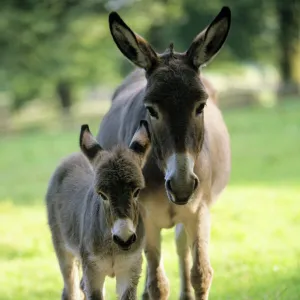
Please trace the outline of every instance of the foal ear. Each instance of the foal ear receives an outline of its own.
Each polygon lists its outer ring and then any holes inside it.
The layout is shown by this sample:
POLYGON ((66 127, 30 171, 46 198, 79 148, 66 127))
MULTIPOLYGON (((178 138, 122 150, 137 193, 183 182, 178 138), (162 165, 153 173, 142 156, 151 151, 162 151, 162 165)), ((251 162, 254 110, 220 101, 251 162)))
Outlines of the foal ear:
POLYGON ((85 124, 81 126, 80 139, 79 138, 80 147, 84 155, 88 158, 91 163, 94 159, 102 149, 98 142, 96 140, 91 133, 88 125, 86 124, 85 124))
POLYGON ((136 154, 137 154, 140 159, 140 163, 142 167, 143 167, 146 161, 146 159, 150 151, 151 145, 151 138, 149 129, 148 124, 146 120, 141 120, 139 126, 134 135, 130 143, 129 148, 136 154))
POLYGON ((222 9, 209 26, 196 36, 190 47, 186 53, 186 55, 189 61, 194 67, 198 69, 202 65, 207 63, 214 58, 214 57, 219 51, 227 38, 230 27, 231 21, 231 10, 227 7, 223 7, 222 9))
POLYGON ((116 44, 122 53, 132 62, 139 67, 144 69, 148 72, 158 61, 158 57, 156 53, 148 43, 148 42, 138 35, 134 33, 115 11, 109 14, 109 21, 110 31, 113 38, 116 44))

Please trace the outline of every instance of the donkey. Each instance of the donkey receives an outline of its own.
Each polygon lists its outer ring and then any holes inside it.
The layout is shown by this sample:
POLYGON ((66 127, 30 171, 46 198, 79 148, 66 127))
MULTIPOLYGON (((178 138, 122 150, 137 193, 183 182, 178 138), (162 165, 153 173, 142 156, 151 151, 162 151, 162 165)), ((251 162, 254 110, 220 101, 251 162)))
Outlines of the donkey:
POLYGON ((82 153, 76 153, 66 158, 57 168, 50 181, 46 197, 49 226, 52 234, 52 240, 64 282, 64 287, 62 295, 62 300, 80 300, 84 288, 86 299, 93 300, 103 299, 102 292, 105 276, 116 277, 117 287, 117 293, 122 300, 136 299, 136 291, 142 267, 142 254, 144 246, 144 225, 142 219, 142 212, 138 199, 140 191, 145 185, 142 170, 146 157, 150 150, 150 142, 148 129, 146 121, 141 121, 140 125, 133 137, 129 147, 116 146, 112 151, 106 151, 102 149, 90 132, 88 125, 81 126, 80 145, 82 153), (82 289, 80 288, 78 262, 82 263, 83 275, 82 289))
POLYGON ((173 44, 162 54, 157 54, 145 39, 134 33, 115 11, 109 15, 110 30, 115 43, 123 54, 139 68, 129 75, 114 93, 110 109, 103 119, 97 139, 106 150, 121 142, 129 143, 140 118, 148 119, 152 142, 152 148, 143 171, 146 187, 141 194, 140 199, 146 211, 145 222, 146 239, 145 252, 147 262, 146 285, 142 299, 167 299, 169 294, 169 284, 164 272, 161 256, 161 229, 176 226, 176 243, 179 260, 181 284, 180 299, 195 299, 203 300, 208 299, 213 273, 209 258, 208 247, 210 236, 210 219, 209 208, 226 186, 230 176, 231 160, 229 135, 221 113, 207 91, 201 80, 199 69, 210 61, 219 51, 227 38, 231 21, 231 13, 228 7, 223 8, 208 27, 198 34, 187 51, 183 53, 174 52, 173 44), (189 263, 192 254, 193 264, 189 263))

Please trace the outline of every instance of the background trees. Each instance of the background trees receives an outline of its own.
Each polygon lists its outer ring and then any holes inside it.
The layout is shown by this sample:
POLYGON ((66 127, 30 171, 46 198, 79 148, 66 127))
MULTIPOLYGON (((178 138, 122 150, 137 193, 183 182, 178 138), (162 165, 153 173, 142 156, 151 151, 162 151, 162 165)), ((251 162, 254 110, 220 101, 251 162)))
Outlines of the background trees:
POLYGON ((114 46, 109 33, 107 21, 108 11, 119 10, 130 25, 147 38, 158 51, 163 51, 172 40, 175 44, 175 50, 184 51, 198 32, 208 24, 224 3, 232 8, 232 28, 226 49, 214 65, 216 67, 223 62, 237 64, 247 61, 255 62, 260 65, 269 64, 276 66, 281 77, 280 91, 297 93, 299 84, 297 63, 299 59, 299 42, 300 12, 298 0, 267 0, 263 1, 255 0, 228 1, 212 0, 205 3, 197 0, 139 0, 108 1, 94 0, 81 1, 77 0, 45 0, 41 1, 31 0, 5 0, 1 2, 0 19, 0 90, 5 91, 11 101, 13 108, 17 108, 27 101, 38 97, 44 99, 56 96, 63 110, 68 112, 70 106, 76 97, 79 88, 101 84, 112 86, 131 67, 117 51, 112 51, 114 46))

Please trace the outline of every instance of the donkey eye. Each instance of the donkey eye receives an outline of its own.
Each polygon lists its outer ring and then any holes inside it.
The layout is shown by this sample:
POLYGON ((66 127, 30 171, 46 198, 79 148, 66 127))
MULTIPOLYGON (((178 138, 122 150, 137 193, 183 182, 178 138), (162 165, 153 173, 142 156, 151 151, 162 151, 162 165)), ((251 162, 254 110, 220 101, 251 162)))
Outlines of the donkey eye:
POLYGON ((99 191, 98 192, 98 193, 103 200, 106 201, 108 200, 108 198, 103 192, 99 191))
POLYGON ((133 195, 134 198, 137 198, 139 196, 140 190, 138 187, 134 192, 133 195))
POLYGON ((196 116, 200 115, 203 111, 204 108, 206 104, 204 103, 200 104, 196 109, 196 116))
POLYGON ((146 106, 146 108, 152 118, 158 119, 159 117, 157 112, 154 108, 150 106, 146 106))

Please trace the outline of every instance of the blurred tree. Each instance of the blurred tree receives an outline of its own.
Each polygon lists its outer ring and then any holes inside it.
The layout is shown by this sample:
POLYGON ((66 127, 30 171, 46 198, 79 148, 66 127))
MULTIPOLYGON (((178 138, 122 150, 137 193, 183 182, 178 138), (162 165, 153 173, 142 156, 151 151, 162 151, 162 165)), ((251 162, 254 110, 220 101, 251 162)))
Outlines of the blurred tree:
POLYGON ((197 0, 181 0, 177 1, 171 0, 156 0, 166 6, 173 7, 172 11, 167 10, 161 22, 153 22, 148 33, 149 40, 157 47, 161 49, 167 46, 170 41, 170 36, 175 43, 175 48, 180 51, 185 51, 197 34, 205 28, 212 21, 223 5, 229 5, 232 9, 232 26, 228 41, 227 55, 222 55, 225 59, 238 60, 252 60, 258 57, 267 60, 274 58, 276 52, 273 49, 275 38, 274 16, 275 17, 274 9, 270 9, 272 0, 263 1, 257 0, 243 0, 239 1, 229 0, 225 3, 220 0, 214 0, 204 3, 197 0), (268 54, 264 54, 263 49, 269 49, 268 54))
POLYGON ((298 51, 297 47, 299 46, 300 32, 300 5, 299 1, 293 0, 289 0, 283 1, 279 0, 275 0, 275 4, 278 21, 278 33, 277 38, 279 49, 279 65, 282 82, 279 92, 284 94, 291 93, 300 92, 293 69, 294 65, 293 59, 298 51))
POLYGON ((247 0, 233 1, 214 0, 203 2, 196 0, 75 0, 2 0, 0 14, 0 69, 1 75, 0 90, 4 87, 10 91, 16 108, 34 97, 50 98, 56 95, 64 111, 68 111, 71 104, 76 96, 77 87, 102 83, 110 85, 117 81, 132 68, 119 51, 112 51, 115 47, 108 29, 108 11, 117 10, 132 29, 145 36, 158 52, 162 52, 173 41, 177 51, 185 51, 197 34, 209 24, 223 5, 232 7, 232 26, 227 46, 213 66, 217 66, 224 61, 242 61, 246 60, 273 63, 277 63, 285 85, 295 86, 292 58, 295 47, 299 45, 299 0, 264 0, 247 0))
POLYGON ((175 11, 180 13, 171 14, 171 10, 167 9, 162 22, 153 22, 148 33, 148 37, 151 43, 161 50, 169 44, 170 36, 175 43, 175 48, 180 51, 185 51, 198 32, 205 28, 212 20, 223 5, 228 5, 232 10, 232 26, 226 47, 214 65, 216 66, 223 61, 259 61, 260 63, 271 63, 277 65, 282 79, 282 86, 285 90, 296 91, 297 83, 295 77, 295 71, 296 65, 293 61, 296 51, 299 46, 300 24, 300 0, 289 0, 285 1, 279 0, 243 0, 237 1, 233 0, 229 0, 225 3, 221 0, 215 0, 204 2, 200 2, 197 0, 156 0, 166 7, 175 6, 175 2, 177 7, 175 11))
MULTIPOLYGON (((112 9, 117 8, 122 17, 132 30, 145 37, 154 47, 156 51, 163 52, 173 38, 177 31, 172 30, 172 25, 178 21, 183 13, 181 3, 182 0, 141 0, 143 1, 134 0, 129 5, 128 1, 123 1, 127 4, 120 7, 108 7, 112 9)), ((120 70, 122 75, 126 75, 132 68, 132 64, 125 60, 119 52, 119 57, 121 57, 120 64, 120 70)))
POLYGON ((115 55, 108 50, 110 39, 107 27, 107 14, 104 6, 105 2, 95 0, 91 1, 63 0, 59 1, 51 0, 37 1, 23 0, 14 0, 12 1, 5 1, 1 4, 2 8, 0 12, 0 29, 4 34, 0 36, 0 65, 5 75, 5 86, 10 90, 16 108, 34 97, 42 96, 48 98, 56 94, 64 111, 68 112, 74 94, 71 89, 82 84, 92 84, 99 81, 106 82, 111 82, 114 78, 111 70, 115 70, 115 55))

